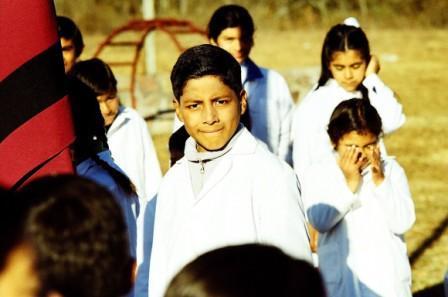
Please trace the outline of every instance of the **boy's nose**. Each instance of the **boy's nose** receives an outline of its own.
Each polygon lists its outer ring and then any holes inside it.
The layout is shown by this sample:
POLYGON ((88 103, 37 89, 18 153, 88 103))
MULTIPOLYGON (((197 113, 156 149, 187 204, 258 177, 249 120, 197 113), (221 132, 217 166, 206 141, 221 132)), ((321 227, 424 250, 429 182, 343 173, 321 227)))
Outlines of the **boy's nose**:
POLYGON ((346 79, 348 79, 352 78, 352 71, 348 66, 345 70, 344 74, 346 79))
POLYGON ((234 47, 235 45, 235 50, 237 51, 241 51, 243 46, 242 43, 243 42, 239 39, 237 39, 236 38, 235 43, 234 47))
POLYGON ((102 103, 101 105, 101 109, 104 114, 109 114, 109 113, 111 110, 107 104, 106 103, 102 103))
POLYGON ((216 109, 212 106, 206 106, 203 111, 203 115, 204 123, 209 124, 209 125, 214 123, 217 122, 218 119, 216 109))

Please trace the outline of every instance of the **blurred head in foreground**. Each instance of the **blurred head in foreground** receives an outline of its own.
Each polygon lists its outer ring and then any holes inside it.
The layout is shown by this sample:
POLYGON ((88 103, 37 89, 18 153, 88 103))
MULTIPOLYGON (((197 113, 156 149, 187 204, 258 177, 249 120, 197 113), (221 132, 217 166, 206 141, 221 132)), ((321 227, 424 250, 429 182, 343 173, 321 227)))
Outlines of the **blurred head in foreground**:
POLYGON ((320 274, 312 265, 304 261, 292 258, 276 247, 257 244, 246 244, 248 245, 231 246, 217 249, 204 254, 188 264, 174 277, 165 293, 165 297, 261 297, 266 296, 287 297, 291 296, 324 297, 325 292, 320 274))
POLYGON ((87 297, 117 297, 125 295, 132 288, 132 270, 134 263, 129 253, 129 246, 127 230, 121 209, 113 197, 107 190, 93 182, 82 177, 71 175, 47 176, 34 181, 22 189, 24 197, 30 206, 25 228, 25 232, 35 251, 37 258, 37 268, 42 284, 42 296, 87 297))

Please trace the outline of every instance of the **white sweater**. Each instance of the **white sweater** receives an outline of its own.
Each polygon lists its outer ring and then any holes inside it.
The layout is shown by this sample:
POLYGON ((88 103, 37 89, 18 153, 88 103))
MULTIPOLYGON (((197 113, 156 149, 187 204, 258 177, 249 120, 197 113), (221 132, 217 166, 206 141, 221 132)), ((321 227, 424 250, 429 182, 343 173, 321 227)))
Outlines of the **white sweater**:
MULTIPOLYGON (((294 169, 300 177, 305 169, 313 163, 329 155, 333 150, 330 140, 327 133, 327 127, 332 113, 336 106, 343 101, 354 98, 362 98, 360 91, 349 92, 340 86, 334 79, 330 79, 326 84, 315 90, 316 86, 314 86, 312 91, 303 99, 297 107, 293 119, 293 159, 294 169)), ((384 133, 389 133, 397 129, 403 125, 405 121, 405 116, 403 113, 402 106, 395 97, 393 91, 384 84, 376 74, 372 74, 364 79, 363 84, 368 90, 370 102, 377 110, 382 120, 384 133)))
POLYGON ((144 201, 148 201, 155 196, 162 178, 162 175, 156 151, 147 127, 146 123, 140 115, 134 110, 128 107, 120 107, 120 111, 107 133, 108 143, 113 159, 128 176, 135 186, 139 197, 144 201))
POLYGON ((411 273, 404 240, 402 235, 410 229, 415 220, 414 206, 409 189, 407 179, 403 170, 397 162, 390 157, 383 161, 385 173, 385 179, 378 187, 373 183, 371 171, 366 170, 359 189, 356 193, 352 193, 347 186, 345 178, 334 157, 309 166, 304 175, 303 188, 303 197, 308 218, 312 226, 320 232, 318 246, 319 268, 323 276, 330 297, 360 297, 371 296, 394 297, 411 297, 411 273))

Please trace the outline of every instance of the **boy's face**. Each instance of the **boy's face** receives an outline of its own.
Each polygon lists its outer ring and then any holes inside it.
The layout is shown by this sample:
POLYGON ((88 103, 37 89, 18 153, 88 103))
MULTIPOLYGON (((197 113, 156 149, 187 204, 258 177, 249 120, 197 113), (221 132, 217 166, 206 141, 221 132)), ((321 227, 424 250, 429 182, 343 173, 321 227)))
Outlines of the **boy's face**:
POLYGON ((116 117, 118 113, 120 105, 120 102, 118 98, 116 93, 108 93, 101 95, 97 96, 97 100, 99 104, 101 112, 105 122, 105 126, 108 126, 112 124, 116 117))
POLYGON ((17 297, 37 297, 40 286, 40 283, 37 272, 35 269, 35 257, 34 253, 30 247, 26 245, 20 245, 11 251, 7 258, 5 267, 0 273, 0 296, 17 297))
POLYGON ((211 44, 218 46, 230 53, 240 64, 248 57, 253 44, 252 37, 246 36, 245 37, 240 27, 230 27, 221 31, 219 35, 216 40, 210 39, 211 44))
POLYGON ((62 51, 63 56, 65 73, 69 72, 75 63, 77 58, 75 48, 75 46, 72 39, 60 38, 60 40, 62 51))
POLYGON ((184 123, 186 129, 190 136, 194 138, 197 143, 197 149, 199 152, 220 150, 226 145, 235 133, 238 127, 241 114, 246 110, 246 95, 243 90, 240 100, 232 89, 222 82, 220 78, 216 76, 209 75, 194 79, 188 80, 179 101, 175 100, 174 104, 178 118, 184 123))

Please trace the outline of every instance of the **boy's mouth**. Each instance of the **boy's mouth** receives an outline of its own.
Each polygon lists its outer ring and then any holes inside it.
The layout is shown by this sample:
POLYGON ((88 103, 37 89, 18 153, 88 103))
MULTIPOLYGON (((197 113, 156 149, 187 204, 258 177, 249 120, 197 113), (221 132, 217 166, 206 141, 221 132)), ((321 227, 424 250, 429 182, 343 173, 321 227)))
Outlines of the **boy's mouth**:
POLYGON ((219 128, 221 129, 216 129, 208 131, 209 130, 202 130, 199 132, 206 134, 212 134, 217 133, 223 130, 223 128, 219 128))

